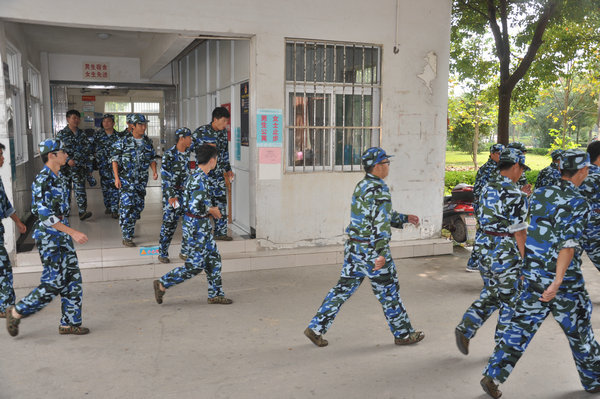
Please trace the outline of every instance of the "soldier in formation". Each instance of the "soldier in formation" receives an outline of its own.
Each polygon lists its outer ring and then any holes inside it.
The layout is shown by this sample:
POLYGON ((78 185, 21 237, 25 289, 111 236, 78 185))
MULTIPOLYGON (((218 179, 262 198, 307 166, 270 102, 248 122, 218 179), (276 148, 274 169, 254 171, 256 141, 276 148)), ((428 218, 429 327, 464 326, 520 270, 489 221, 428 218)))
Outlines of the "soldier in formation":
POLYGON ((217 150, 214 146, 202 145, 196 149, 198 167, 187 181, 183 196, 183 207, 184 211, 183 224, 184 236, 188 240, 185 244, 188 251, 188 257, 184 265, 173 269, 158 280, 154 280, 153 284, 156 302, 161 305, 165 293, 168 288, 181 283, 205 271, 208 282, 208 304, 230 304, 234 301, 226 297, 222 288, 221 267, 221 258, 214 239, 210 216, 217 220, 222 217, 219 208, 213 205, 209 188, 210 182, 208 178, 208 173, 216 167, 218 154, 217 150))
POLYGON ((424 339, 424 333, 413 329, 399 294, 399 284, 395 265, 390 251, 391 227, 402 228, 406 222, 417 226, 419 222, 418 216, 400 214, 392 209, 390 191, 384 181, 390 170, 390 158, 382 148, 373 147, 366 150, 361 157, 367 175, 357 184, 352 197, 350 225, 345 229, 348 236, 345 244, 344 263, 339 281, 328 293, 319 309, 304 332, 311 342, 320 347, 328 346, 328 341, 322 338, 333 322, 341 307, 359 287, 365 277, 369 278, 374 294, 380 302, 396 345, 407 345, 416 343, 424 339))
POLYGON ((595 339, 590 320, 592 305, 585 286, 581 270, 581 247, 585 229, 590 217, 591 208, 578 188, 588 175, 589 157, 586 153, 576 150, 567 150, 562 154, 560 162, 561 180, 556 184, 536 189, 531 199, 530 212, 531 217, 525 247, 526 257, 522 272, 523 286, 514 307, 512 318, 497 344, 484 371, 481 386, 487 394, 498 399, 502 394, 497 385, 505 382, 535 334, 548 315, 552 314, 562 329, 570 345, 577 370, 584 389, 591 393, 600 393, 600 346, 595 339))
MULTIPOLYGON (((494 144, 490 146, 490 153, 488 161, 481 166, 477 172, 474 186, 473 187, 473 196, 474 198, 473 205, 476 217, 477 217, 477 211, 479 204, 479 199, 481 192, 490 180, 493 180, 497 174, 497 167, 500 154, 504 148, 504 145, 500 144, 494 144)), ((474 248, 468 261, 466 268, 466 272, 479 272, 479 263, 478 259, 480 254, 474 248)), ((476 239, 480 233, 479 225, 476 232, 476 239)))
POLYGON ((481 192, 478 210, 478 218, 480 226, 480 233, 475 242, 473 251, 479 252, 479 268, 484 285, 479 297, 467 310, 455 331, 457 345, 462 354, 468 354, 469 341, 473 338, 477 331, 496 309, 500 311, 496 331, 496 342, 501 335, 512 315, 511 301, 514 296, 521 271, 526 236, 528 207, 527 196, 515 185, 527 168, 525 164, 525 157, 519 149, 505 148, 499 157, 498 174, 481 192))
POLYGON ((102 118, 102 128, 95 133, 93 141, 93 150, 96 160, 99 173, 105 209, 105 214, 110 214, 114 219, 118 219, 119 192, 115 185, 115 180, 113 175, 112 162, 112 152, 114 144, 121 138, 120 134, 114 129, 115 123, 114 115, 110 114, 104 114, 102 118))
MULTIPOLYGON (((0 318, 4 318, 8 306, 15 304, 15 293, 13 287, 13 279, 11 263, 8 254, 4 245, 4 226, 0 221, 0 318)), ((6 194, 2 180, 0 178, 0 219, 2 219, 10 217, 16 224, 19 233, 24 234, 26 231, 26 227, 19 218, 16 213, 6 194)), ((0 168, 4 163, 4 152, 5 148, 4 144, 0 143, 0 168)))
POLYGON ((73 241, 83 245, 88 239, 85 234, 70 227, 67 215, 69 208, 69 192, 60 171, 69 158, 59 139, 46 139, 39 144, 40 154, 45 165, 32 183, 32 213, 37 219, 33 237, 36 242, 43 268, 41 284, 20 301, 6 310, 6 323, 9 334, 14 337, 18 335, 21 318, 34 314, 50 303, 55 296, 60 295, 62 316, 58 330, 59 334, 68 334, 83 335, 89 333, 89 329, 82 326, 82 280, 73 241))
MULTIPOLYGON (((190 156, 190 146, 192 142, 191 131, 185 127, 176 130, 177 143, 163 154, 161 168, 163 217, 159 240, 159 253, 158 260, 162 263, 170 263, 168 250, 179 219, 183 214, 182 202, 183 204, 184 187, 190 172, 189 160, 190 156)), ((182 250, 181 254, 185 254, 187 259, 187 252, 184 248, 184 244, 182 241, 182 250)))
POLYGON ((140 217, 145 205, 146 186, 148 181, 148 168, 152 169, 154 181, 158 179, 154 148, 151 139, 144 134, 147 127, 147 120, 144 115, 134 113, 131 119, 133 126, 132 134, 127 134, 113 145, 112 166, 115 182, 115 186, 119 191, 119 221, 122 232, 122 242, 124 246, 131 247, 135 246, 133 239, 136 222, 140 217))
POLYGON ((559 171, 558 165, 562 151, 563 150, 557 149, 551 152, 551 156, 552 160, 551 164, 540 171, 536 180, 535 187, 536 189, 541 187, 553 185, 557 183, 561 178, 560 169, 559 171))
POLYGON ((229 111, 223 107, 216 107, 212 113, 212 122, 208 124, 198 127, 193 134, 193 145, 196 150, 203 144, 207 142, 211 142, 215 143, 218 153, 218 164, 208 175, 212 192, 213 204, 219 208, 222 218, 215 220, 214 232, 215 240, 231 241, 232 237, 227 235, 227 196, 226 179, 230 182, 234 179, 234 174, 230 166, 227 133, 226 127, 229 121, 230 115, 229 111))
POLYGON ((600 272, 600 141, 595 141, 587 146, 587 152, 590 158, 590 164, 587 177, 579 187, 579 191, 588 201, 591 207, 591 212, 589 221, 584 231, 583 240, 583 246, 589 258, 600 272))
MULTIPOLYGON (((80 220, 85 220, 92 216, 91 212, 87 211, 87 197, 85 185, 87 178, 91 173, 89 169, 89 159, 91 151, 90 143, 85 134, 79 127, 81 115, 77 110, 69 110, 66 114, 67 122, 67 126, 57 133, 56 138, 61 141, 63 147, 68 155, 67 163, 61 169, 62 175, 65 180, 68 191, 68 196, 70 199, 71 187, 75 193, 76 200, 79 210, 79 216, 80 220)), ((66 214, 70 214, 70 209, 66 214)))

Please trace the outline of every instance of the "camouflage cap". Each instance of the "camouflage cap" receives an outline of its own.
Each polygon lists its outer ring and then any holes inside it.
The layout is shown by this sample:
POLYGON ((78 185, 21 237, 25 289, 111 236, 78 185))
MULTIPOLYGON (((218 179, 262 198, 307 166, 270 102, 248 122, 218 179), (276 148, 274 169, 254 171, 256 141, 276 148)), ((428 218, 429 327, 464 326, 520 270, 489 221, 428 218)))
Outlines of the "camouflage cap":
POLYGON ((373 166, 388 158, 392 157, 394 155, 387 155, 383 149, 379 147, 371 147, 364 152, 361 157, 363 166, 368 167, 373 166))
POLYGON ((551 157, 554 161, 555 160, 559 159, 563 151, 563 150, 560 149, 556 149, 551 152, 551 157))
POLYGON ((130 123, 135 124, 147 124, 148 122, 147 118, 142 114, 132 114, 131 121, 130 123))
POLYGON ((60 140, 55 138, 50 138, 40 142, 38 146, 41 155, 47 154, 49 153, 56 152, 63 149, 62 144, 60 140))
POLYGON ((499 162, 502 163, 504 162, 514 164, 519 164, 524 167, 526 171, 531 169, 525 164, 525 156, 521 150, 510 147, 506 147, 502 152, 499 158, 499 162))
POLYGON ((190 129, 186 127, 182 127, 184 128, 180 128, 175 131, 175 134, 177 138, 183 137, 187 137, 192 135, 192 133, 190 129))
POLYGON ((490 146, 490 154, 499 152, 503 151, 505 147, 503 144, 498 143, 490 146))
POLYGON ((590 165, 590 158, 588 153, 580 150, 570 149, 571 150, 566 150, 562 153, 559 164, 559 169, 564 170, 578 170, 590 165))
POLYGON ((126 115, 126 123, 129 124, 133 124, 132 119, 134 114, 130 114, 132 113, 126 115))
POLYGON ((520 142, 511 142, 513 143, 509 143, 506 148, 514 148, 519 150, 523 153, 526 153, 527 151, 527 150, 524 144, 520 142))

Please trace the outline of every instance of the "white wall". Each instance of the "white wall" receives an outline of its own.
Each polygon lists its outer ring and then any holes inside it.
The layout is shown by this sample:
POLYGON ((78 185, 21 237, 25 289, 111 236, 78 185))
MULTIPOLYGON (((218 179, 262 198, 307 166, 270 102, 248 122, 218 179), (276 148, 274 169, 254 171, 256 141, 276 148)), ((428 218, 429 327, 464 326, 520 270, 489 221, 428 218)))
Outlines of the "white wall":
POLYGON ((171 76, 169 68, 165 68, 151 79, 145 79, 140 77, 140 58, 86 56, 66 54, 48 54, 49 66, 49 79, 61 81, 87 81, 101 84, 105 82, 87 79, 83 75, 83 63, 88 62, 109 63, 110 73, 110 77, 109 81, 113 83, 138 83, 171 84, 171 76))
MULTIPOLYGON (((251 183, 254 187, 256 204, 251 203, 258 238, 263 239, 263 245, 295 245, 299 242, 322 244, 340 242, 349 217, 349 200, 354 184, 362 177, 362 173, 336 173, 286 174, 282 164, 279 178, 262 181, 256 162, 256 109, 271 108, 284 109, 284 73, 285 37, 378 44, 383 47, 382 70, 382 146, 396 155, 388 181, 396 210, 417 214, 423 221, 422 227, 394 235, 400 239, 437 236, 440 229, 446 131, 447 89, 451 0, 399 0, 399 54, 393 54, 396 30, 396 0, 380 0, 368 2, 360 0, 308 0, 301 2, 270 0, 214 2, 146 0, 141 15, 138 4, 119 0, 106 0, 103 4, 104 9, 119 9, 118 13, 90 13, 97 3, 83 0, 74 9, 70 0, 22 0, 2 5, 0 16, 17 20, 75 26, 91 26, 130 30, 178 32, 188 34, 244 35, 250 37, 250 144, 251 183), (437 56, 431 71, 424 73, 427 64, 424 58, 430 53, 437 56), (141 16, 132 20, 131 15, 141 16)), ((208 82, 208 91, 216 89, 216 80, 208 82)), ((189 109, 184 118, 191 120, 189 109)))

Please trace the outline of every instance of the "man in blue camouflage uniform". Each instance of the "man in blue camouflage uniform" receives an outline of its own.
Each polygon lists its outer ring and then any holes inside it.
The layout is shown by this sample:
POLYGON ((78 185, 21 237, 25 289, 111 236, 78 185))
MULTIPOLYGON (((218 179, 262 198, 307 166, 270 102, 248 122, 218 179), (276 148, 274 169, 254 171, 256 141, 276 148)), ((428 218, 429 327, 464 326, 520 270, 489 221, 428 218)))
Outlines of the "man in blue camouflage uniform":
MULTIPOLYGON (((519 179, 516 184, 519 189, 529 196, 532 194, 532 185, 528 181, 524 171, 523 174, 519 179)), ((523 143, 519 142, 512 142, 507 145, 507 148, 514 148, 520 150, 525 156, 527 152, 527 149, 523 143)))
POLYGON ((583 241, 583 246, 588 256, 597 269, 600 271, 600 141, 593 141, 587 148, 587 152, 590 157, 590 164, 587 178, 583 182, 579 187, 580 193, 587 199, 592 211, 589 222, 584 230, 583 241))
POLYGON ((123 245, 129 247, 136 246, 132 240, 136 222, 140 217, 145 205, 146 186, 148 181, 148 167, 152 169, 154 181, 158 179, 155 157, 155 152, 151 139, 145 135, 147 120, 143 114, 134 114, 132 118, 133 128, 132 132, 116 142, 113 147, 112 166, 115 179, 115 186, 119 191, 120 202, 119 207, 119 221, 122 231, 123 245))
POLYGON ((222 288, 221 269, 221 257, 213 237, 210 216, 218 220, 222 216, 218 207, 213 206, 208 187, 208 172, 216 167, 218 154, 215 146, 203 145, 196 149, 198 168, 188 179, 185 187, 182 204, 184 211, 183 228, 188 238, 187 247, 188 251, 188 257, 184 265, 172 270, 153 283, 155 298, 158 304, 162 303, 166 289, 183 282, 195 276, 204 270, 207 276, 208 284, 208 304, 230 304, 234 302, 225 296, 222 288))
MULTIPOLYGON (((0 318, 4 318, 7 307, 15 304, 15 295, 13 287, 13 279, 11 263, 4 245, 4 234, 5 230, 3 225, 0 221, 0 318)), ((23 235, 26 231, 26 226, 21 222, 7 196, 2 180, 0 178, 0 219, 2 219, 10 217, 15 223, 19 232, 23 235)), ((4 163, 4 152, 5 148, 4 144, 0 143, 0 168, 4 163)))
MULTIPOLYGON (((495 180, 497 173, 497 167, 500 154, 504 149, 504 145, 500 144, 493 144, 490 148, 490 155, 488 161, 480 167, 476 175, 475 183, 473 187, 473 194, 474 200, 473 205, 476 217, 479 203, 479 198, 483 189, 488 183, 491 180, 495 180)), ((479 258, 480 254, 473 248, 472 252, 467 264, 466 269, 467 272, 479 272, 479 258)), ((480 229, 478 225, 476 232, 476 240, 480 233, 480 229)))
MULTIPOLYGON (((80 121, 80 113, 76 110, 70 110, 66 113, 67 121, 67 126, 57 133, 56 138, 61 141, 63 147, 68 155, 67 163, 61 169, 62 175, 65 180, 69 198, 72 186, 75 193, 76 200, 79 210, 79 219, 84 220, 92 216, 91 212, 87 211, 87 196, 85 187, 86 179, 90 175, 89 166, 89 159, 91 151, 90 143, 86 135, 82 130, 78 128, 80 121)), ((68 210, 65 215, 69 214, 68 210)))
POLYGON ((231 168, 229 157, 227 134, 226 128, 230 117, 229 111, 223 107, 216 107, 212 113, 212 123, 201 126, 194 131, 193 136, 193 151, 206 143, 209 137, 213 137, 218 151, 218 162, 217 166, 209 175, 210 185, 212 186, 213 200, 213 204, 219 208, 223 217, 215 221, 215 240, 231 241, 233 238, 227 235, 227 197, 226 178, 231 182, 234 178, 234 174, 231 168))
MULTIPOLYGON (((168 250, 179 219, 183 214, 182 204, 184 187, 190 173, 189 161, 190 155, 190 147, 192 140, 190 128, 185 127, 176 130, 177 143, 164 153, 161 166, 163 217, 159 240, 159 253, 158 260, 163 263, 169 263, 168 250)), ((189 252, 184 250, 185 243, 182 241, 182 253, 186 254, 189 252)))
POLYGON ((114 144, 120 139, 120 135, 114 128, 115 122, 113 114, 104 114, 102 121, 102 128, 95 133, 93 141, 93 150, 96 160, 100 177, 102 191, 105 208, 105 214, 110 214, 114 219, 118 219, 119 192, 115 185, 112 167, 112 153, 114 144))
POLYGON ((329 329, 341 307, 351 296, 361 284, 365 277, 369 278, 373 292, 381 304, 396 345, 405 345, 417 343, 424 338, 423 332, 414 330, 401 300, 396 268, 390 252, 391 227, 402 228, 405 223, 411 223, 417 226, 419 222, 418 216, 400 214, 392 209, 390 191, 384 180, 389 173, 390 165, 389 157, 382 148, 373 147, 366 150, 361 157, 366 173, 365 177, 357 184, 353 194, 351 206, 351 221, 346 230, 348 237, 345 244, 344 263, 338 283, 330 290, 316 314, 310 322, 304 333, 318 347, 325 347, 329 342, 322 337, 329 329))
POLYGON ((89 333, 89 329, 81 326, 82 279, 74 246, 73 240, 80 244, 87 243, 87 235, 69 227, 68 219, 65 214, 69 210, 68 201, 68 191, 60 171, 61 167, 66 163, 68 156, 57 139, 47 139, 39 144, 40 154, 45 165, 32 184, 32 214, 38 218, 33 236, 36 242, 43 268, 41 284, 15 305, 8 308, 6 312, 6 323, 9 334, 14 337, 18 335, 20 319, 42 310, 56 296, 60 294, 62 315, 59 327, 59 333, 81 335, 89 333))
POLYGON ((461 353, 467 355, 469 342, 483 324, 497 308, 499 312, 495 338, 497 343, 512 314, 512 306, 522 265, 526 237, 528 204, 527 197, 516 185, 519 178, 528 168, 525 164, 525 157, 519 149, 507 148, 500 155, 498 168, 499 172, 494 181, 490 181, 481 193, 478 214, 481 233, 477 238, 473 248, 481 254, 479 262, 481 276, 484 283, 480 296, 466 311, 460 323, 455 329, 456 343, 461 353))
POLYGON ((554 185, 560 181, 561 177, 560 171, 558 165, 562 151, 563 150, 557 149, 551 152, 552 161, 551 164, 540 171, 536 180, 535 187, 536 189, 542 187, 554 185))
POLYGON ((600 345, 596 342, 590 320, 593 305, 585 288, 581 267, 581 243, 585 226, 588 222, 591 210, 589 205, 577 188, 587 176, 590 156, 580 150, 567 150, 561 155, 560 166, 562 178, 558 184, 536 189, 531 199, 531 220, 527 235, 525 264, 523 268, 523 286, 516 302, 513 316, 496 347, 484 371, 481 386, 491 397, 498 398, 502 395, 497 385, 506 381, 533 337, 550 312, 562 328, 569 342, 582 385, 586 391, 594 393, 600 392, 600 345))

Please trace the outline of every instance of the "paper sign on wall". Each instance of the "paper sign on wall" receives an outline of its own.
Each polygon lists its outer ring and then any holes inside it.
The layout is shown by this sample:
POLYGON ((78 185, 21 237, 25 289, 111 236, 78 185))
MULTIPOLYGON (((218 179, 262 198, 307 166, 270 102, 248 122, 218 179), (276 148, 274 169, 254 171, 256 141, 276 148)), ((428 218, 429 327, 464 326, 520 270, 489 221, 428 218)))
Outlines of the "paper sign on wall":
POLYGON ((257 113, 257 147, 282 147, 283 125, 283 118, 281 109, 259 109, 257 113))

